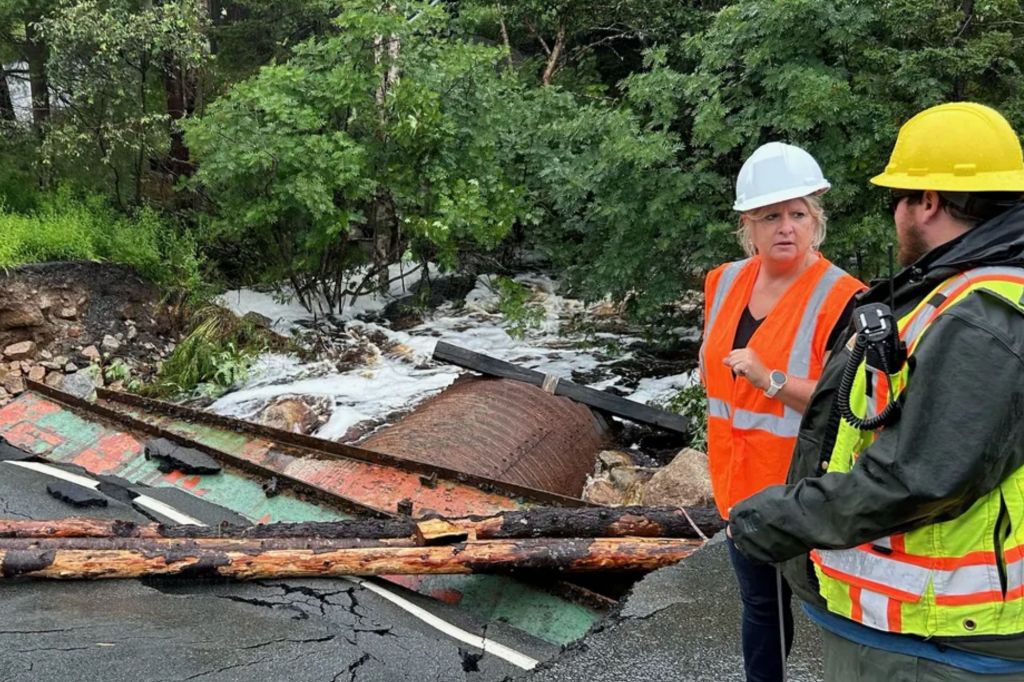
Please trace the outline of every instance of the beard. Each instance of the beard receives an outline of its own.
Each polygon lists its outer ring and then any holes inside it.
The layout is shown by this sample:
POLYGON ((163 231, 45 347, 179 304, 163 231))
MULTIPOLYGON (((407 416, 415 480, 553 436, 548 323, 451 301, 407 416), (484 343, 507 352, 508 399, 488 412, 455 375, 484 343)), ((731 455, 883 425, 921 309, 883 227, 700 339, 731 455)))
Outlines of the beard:
POLYGON ((898 260, 902 267, 906 267, 914 263, 926 254, 931 250, 925 241, 923 233, 916 224, 911 224, 902 230, 898 231, 898 260))

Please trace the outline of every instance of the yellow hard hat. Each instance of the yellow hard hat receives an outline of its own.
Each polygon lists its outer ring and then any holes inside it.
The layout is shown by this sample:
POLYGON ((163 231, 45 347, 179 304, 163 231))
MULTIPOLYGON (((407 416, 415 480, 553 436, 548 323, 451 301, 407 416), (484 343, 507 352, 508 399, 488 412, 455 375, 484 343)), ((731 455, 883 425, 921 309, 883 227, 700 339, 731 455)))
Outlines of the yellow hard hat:
POLYGON ((992 108, 974 103, 960 102, 939 105, 920 112, 902 126, 885 171, 871 179, 872 184, 897 189, 946 191, 951 192, 1024 192, 1024 161, 1020 139, 1005 118, 992 108))

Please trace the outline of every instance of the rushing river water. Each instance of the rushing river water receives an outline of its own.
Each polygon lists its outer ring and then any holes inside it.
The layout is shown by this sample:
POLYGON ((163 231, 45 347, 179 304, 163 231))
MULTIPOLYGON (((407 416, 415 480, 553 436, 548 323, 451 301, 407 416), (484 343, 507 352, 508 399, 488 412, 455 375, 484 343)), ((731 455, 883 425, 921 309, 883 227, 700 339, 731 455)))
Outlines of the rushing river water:
POLYGON ((418 324, 399 330, 382 313, 389 304, 401 298, 414 281, 397 282, 388 296, 375 295, 358 299, 330 321, 315 318, 297 303, 281 302, 279 297, 250 290, 234 291, 224 295, 220 302, 239 314, 255 312, 270 318, 275 332, 300 335, 307 341, 315 337, 328 351, 323 359, 305 362, 293 356, 270 354, 258 358, 245 384, 215 401, 209 409, 227 416, 251 419, 268 404, 286 396, 311 397, 325 408, 325 419, 314 435, 329 439, 344 439, 361 425, 363 433, 390 420, 451 384, 465 370, 430 360, 436 343, 440 340, 601 390, 607 389, 641 403, 664 401, 694 381, 693 352, 699 331, 693 327, 674 330, 680 339, 680 352, 653 354, 649 343, 621 320, 612 304, 585 305, 582 301, 561 295, 557 281, 540 274, 520 274, 514 279, 530 289, 529 304, 535 311, 533 325, 522 334, 510 334, 512 324, 497 311, 500 299, 493 277, 481 275, 463 301, 448 302, 431 311, 418 313, 418 324))

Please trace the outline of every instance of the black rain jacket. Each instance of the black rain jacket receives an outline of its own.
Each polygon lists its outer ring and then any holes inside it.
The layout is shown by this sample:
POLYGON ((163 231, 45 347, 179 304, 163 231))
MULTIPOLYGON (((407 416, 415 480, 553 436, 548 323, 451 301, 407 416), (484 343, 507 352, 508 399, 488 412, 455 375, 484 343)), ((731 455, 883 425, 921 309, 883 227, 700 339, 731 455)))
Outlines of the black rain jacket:
MULTIPOLYGON (((824 609, 807 552, 812 548, 841 549, 957 517, 1024 464, 1024 316, 1016 304, 988 292, 975 292, 939 316, 923 335, 912 359, 899 422, 882 430, 849 473, 823 473, 840 420, 832 405, 849 353, 845 343, 837 343, 803 418, 786 485, 771 487, 734 506, 729 525, 737 547, 747 556, 763 562, 784 563, 783 571, 799 598, 824 609)), ((940 283, 958 272, 984 266, 1024 266, 1024 205, 1019 205, 932 251, 893 277, 894 304, 897 320, 907 314, 940 283)), ((1015 659, 1024 659, 1024 637, 1005 638, 959 638, 946 642, 958 648, 1015 659)), ((864 292, 859 303, 890 301, 889 279, 864 292)))

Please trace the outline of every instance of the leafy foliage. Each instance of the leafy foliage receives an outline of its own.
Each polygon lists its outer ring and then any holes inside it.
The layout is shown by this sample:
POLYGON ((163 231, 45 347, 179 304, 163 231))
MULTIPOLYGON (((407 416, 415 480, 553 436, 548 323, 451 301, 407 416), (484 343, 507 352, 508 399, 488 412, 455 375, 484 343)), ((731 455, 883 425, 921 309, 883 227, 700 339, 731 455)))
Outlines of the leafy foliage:
MULTIPOLYGON (((12 75, 50 93, 38 101, 32 123, 0 120, 0 195, 8 225, 43 217, 36 188, 71 182, 107 192, 111 203, 131 214, 137 204, 176 204, 203 244, 235 279, 288 280, 309 308, 336 312, 352 294, 386 286, 388 263, 436 260, 449 267, 523 246, 542 249, 585 297, 626 300, 632 314, 653 320, 709 267, 739 255, 730 203, 735 176, 744 158, 763 142, 778 139, 802 145, 818 157, 834 188, 824 199, 831 221, 824 253, 864 279, 883 273, 892 220, 867 179, 882 169, 901 121, 923 108, 943 101, 970 99, 994 105, 1019 127, 1024 126, 1024 9, 1014 0, 954 3, 931 0, 737 0, 568 2, 563 0, 425 2, 364 0, 162 0, 0 0, 0 57, 12 75), (181 116, 198 174, 174 203, 161 163, 177 142, 181 116), (194 109, 172 112, 171 93, 187 83, 194 109)), ((158 269, 144 254, 168 249, 162 242, 130 255, 130 247, 68 245, 12 227, 22 237, 1 236, 9 260, 85 252, 84 257, 127 257, 158 269)))
POLYGON ((507 333, 514 338, 522 338, 529 329, 538 327, 543 321, 544 311, 542 307, 530 302, 532 292, 529 287, 508 277, 498 277, 495 281, 499 297, 498 310, 509 324, 506 328, 507 333))
POLYGON ((689 418, 690 434, 691 438, 689 447, 705 452, 707 448, 707 428, 708 408, 706 391, 702 383, 695 383, 680 390, 664 404, 656 406, 669 411, 685 415, 689 418))
POLYGON ((506 112, 513 82, 503 79, 496 67, 501 52, 444 34, 445 15, 423 3, 408 3, 405 10, 423 12, 415 23, 399 11, 377 10, 375 2, 351 2, 335 21, 336 33, 302 43, 286 63, 268 66, 210 107, 208 114, 188 127, 188 142, 201 162, 196 181, 218 204, 218 229, 260 251, 265 260, 265 279, 288 277, 304 304, 334 310, 343 305, 345 274, 366 261, 373 261, 374 285, 383 286, 386 267, 407 252, 452 266, 459 245, 467 241, 495 246, 509 231, 522 206, 519 189, 505 171, 498 155, 493 112, 506 112))
POLYGON ((44 158, 47 163, 75 167, 76 174, 107 172, 117 203, 140 203, 150 160, 167 155, 172 121, 165 104, 164 80, 204 67, 210 50, 205 32, 206 17, 200 3, 189 0, 175 0, 136 10, 131 3, 84 0, 64 5, 39 24, 50 51, 48 76, 61 103, 61 115, 56 117, 45 139, 44 158))
POLYGON ((171 397, 189 394, 215 397, 242 383, 247 376, 250 368, 259 353, 280 345, 265 329, 247 320, 238 318, 228 311, 216 306, 206 306, 195 313, 191 330, 176 346, 169 358, 162 364, 153 382, 144 388, 145 393, 159 397, 171 397))

